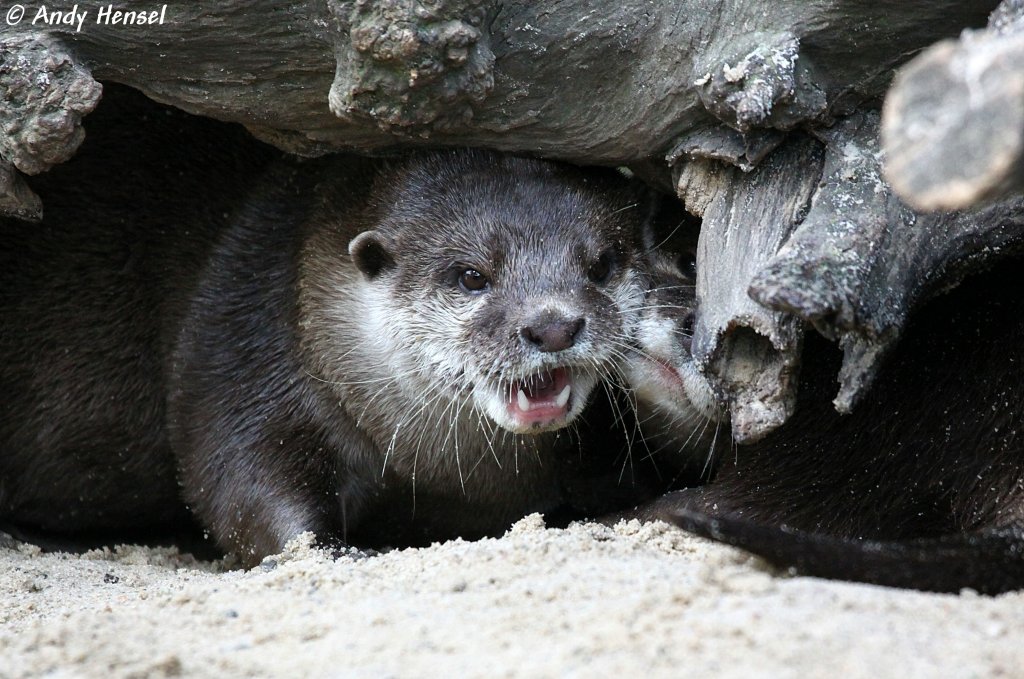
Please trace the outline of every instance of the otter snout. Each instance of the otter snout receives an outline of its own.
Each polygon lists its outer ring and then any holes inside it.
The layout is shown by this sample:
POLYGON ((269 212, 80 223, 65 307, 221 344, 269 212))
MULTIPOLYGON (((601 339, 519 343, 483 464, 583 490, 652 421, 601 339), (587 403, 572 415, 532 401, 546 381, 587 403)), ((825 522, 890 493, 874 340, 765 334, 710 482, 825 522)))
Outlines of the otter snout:
POLYGON ((545 310, 529 321, 518 332, 527 345, 534 348, 543 353, 552 353, 564 350, 574 346, 578 337, 586 324, 586 319, 582 317, 568 318, 558 312, 550 310, 545 310))

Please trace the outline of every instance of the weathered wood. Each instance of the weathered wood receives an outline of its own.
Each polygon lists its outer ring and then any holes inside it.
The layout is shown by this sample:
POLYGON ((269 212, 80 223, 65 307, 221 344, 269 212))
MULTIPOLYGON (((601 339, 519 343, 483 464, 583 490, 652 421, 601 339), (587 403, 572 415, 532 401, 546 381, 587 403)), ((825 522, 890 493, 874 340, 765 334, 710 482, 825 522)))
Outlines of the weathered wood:
POLYGON ((703 218, 697 256, 697 296, 700 310, 694 331, 692 350, 695 361, 728 403, 734 439, 740 442, 753 441, 782 424, 792 412, 795 402, 803 324, 791 314, 772 310, 755 302, 746 294, 753 278, 778 250, 805 212, 821 173, 821 147, 815 140, 804 137, 780 148, 749 174, 723 164, 697 160, 680 165, 676 190, 686 206, 703 218))
POLYGON ((923 211, 960 209, 995 201, 1024 191, 1024 1, 1006 0, 993 15, 988 30, 968 32, 958 41, 942 41, 901 69, 885 102, 882 134, 887 157, 886 176, 906 202, 923 211))
POLYGON ((956 284, 963 275, 1024 246, 1024 200, 1009 201, 977 212, 917 214, 895 195, 882 178, 878 113, 856 113, 817 135, 824 147, 806 138, 790 140, 748 175, 717 161, 694 160, 677 167, 678 194, 690 210, 703 217, 698 257, 698 297, 701 311, 694 332, 693 355, 729 406, 735 440, 753 441, 783 423, 793 408, 804 321, 841 345, 845 354, 835 406, 848 413, 872 383, 882 361, 900 337, 912 311, 940 288, 956 284))
MULTIPOLYGON (((878 116, 871 114, 854 114, 823 135, 826 148, 822 177, 806 217, 782 249, 758 272, 750 287, 750 295, 765 306, 799 316, 827 337, 841 341, 846 353, 837 408, 848 412, 859 394, 868 387, 885 349, 895 341, 908 313, 907 298, 916 281, 897 280, 895 289, 881 287, 872 278, 877 266, 887 271, 890 262, 879 263, 886 245, 900 241, 901 230, 911 228, 916 216, 897 200, 881 178, 877 137, 878 116)), ((903 270, 908 277, 917 272, 903 270)))
POLYGON ((656 3, 634 0, 596 5, 590 0, 560 0, 546 3, 457 0, 412 1, 294 0, 288 3, 169 3, 164 25, 132 26, 96 24, 97 7, 90 6, 83 27, 22 23, 4 29, 4 44, 15 38, 49 36, 62 42, 98 80, 112 80, 136 87, 155 99, 198 114, 243 123, 275 143, 296 152, 315 153, 330 149, 378 150, 399 145, 429 144, 486 146, 592 163, 623 164, 667 154, 689 130, 723 121, 741 129, 756 127, 788 129, 800 124, 825 122, 830 114, 881 94, 892 69, 908 52, 983 22, 994 1, 963 3, 952 0, 915 0, 884 7, 866 0, 787 1, 765 4, 720 0, 656 3))
POLYGON ((494 87, 494 57, 486 24, 496 11, 482 0, 447 0, 443 2, 420 3, 415 0, 362 0, 351 4, 334 0, 327 4, 339 28, 335 44, 337 66, 329 97, 331 111, 344 120, 373 119, 384 130, 427 133, 432 129, 453 129, 470 122, 474 114, 474 105, 482 102, 494 87))
POLYGON ((845 354, 835 406, 847 413, 871 385, 883 358, 899 338, 911 312, 940 287, 955 285, 970 267, 980 267, 1024 245, 1024 201, 1019 199, 974 212, 917 214, 898 199, 881 177, 877 113, 856 114, 820 136, 827 143, 822 176, 806 216, 776 256, 757 272, 749 289, 752 297, 769 308, 793 314, 809 322, 826 337, 839 340, 845 354))

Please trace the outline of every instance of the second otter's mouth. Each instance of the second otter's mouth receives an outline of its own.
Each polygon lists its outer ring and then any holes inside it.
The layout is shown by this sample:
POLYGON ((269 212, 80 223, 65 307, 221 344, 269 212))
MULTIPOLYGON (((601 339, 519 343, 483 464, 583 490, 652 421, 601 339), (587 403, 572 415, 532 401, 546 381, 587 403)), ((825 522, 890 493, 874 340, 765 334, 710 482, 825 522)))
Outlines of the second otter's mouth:
POLYGON ((684 380, 678 369, 667 361, 659 358, 651 357, 645 357, 645 360, 649 362, 654 368, 660 378, 662 388, 673 393, 678 398, 688 399, 684 380))
POLYGON ((509 400, 507 404, 509 415, 518 423, 525 426, 538 426, 547 425, 566 417, 570 410, 570 401, 572 394, 572 380, 567 368, 555 368, 513 382, 510 387, 509 400))
POLYGON ((708 380, 698 372, 692 361, 675 362, 650 353, 633 358, 627 371, 631 385, 640 400, 667 409, 678 417, 696 417, 720 422, 724 414, 708 380))

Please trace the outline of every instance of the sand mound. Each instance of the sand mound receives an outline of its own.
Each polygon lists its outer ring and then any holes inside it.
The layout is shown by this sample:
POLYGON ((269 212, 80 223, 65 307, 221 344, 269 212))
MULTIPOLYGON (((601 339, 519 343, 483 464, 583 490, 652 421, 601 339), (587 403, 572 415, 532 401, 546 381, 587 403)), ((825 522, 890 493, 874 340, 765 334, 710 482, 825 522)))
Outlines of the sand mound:
POLYGON ((333 560, 301 538, 282 554, 249 571, 233 570, 223 562, 199 562, 172 549, 125 547, 80 555, 44 554, 27 545, 0 546, 0 677, 320 676, 401 677, 437 676, 786 677, 940 677, 1019 676, 1024 672, 1024 596, 934 595, 773 574, 758 559, 684 534, 662 524, 574 525, 564 530, 545 529, 541 516, 530 516, 518 523, 504 538, 470 543, 460 541, 366 557, 356 553, 333 560))

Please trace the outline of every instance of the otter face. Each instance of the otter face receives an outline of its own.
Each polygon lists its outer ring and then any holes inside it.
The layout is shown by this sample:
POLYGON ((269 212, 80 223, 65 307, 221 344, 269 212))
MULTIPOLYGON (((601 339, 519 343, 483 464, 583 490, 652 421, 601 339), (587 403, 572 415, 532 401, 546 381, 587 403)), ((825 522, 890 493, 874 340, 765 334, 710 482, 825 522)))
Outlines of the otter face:
POLYGON ((624 367, 624 374, 636 397, 638 410, 652 409, 669 420, 668 427, 689 437, 699 428, 724 417, 711 386, 695 365, 691 353, 691 343, 697 311, 695 263, 696 239, 692 226, 676 219, 666 222, 657 220, 645 225, 643 261, 648 283, 635 334, 636 349, 630 353, 624 367))
POLYGON ((392 190, 417 199, 398 201, 385 194, 376 201, 376 228, 358 235, 349 245, 353 261, 393 322, 380 321, 395 331, 380 339, 396 362, 390 370, 402 372, 404 386, 421 390, 420 397, 452 402, 458 409, 470 408, 506 430, 520 434, 563 428, 579 415, 599 381, 617 374, 643 295, 643 284, 636 270, 641 208, 623 179, 614 173, 588 172, 549 163, 473 152, 409 165, 387 182, 392 190))

